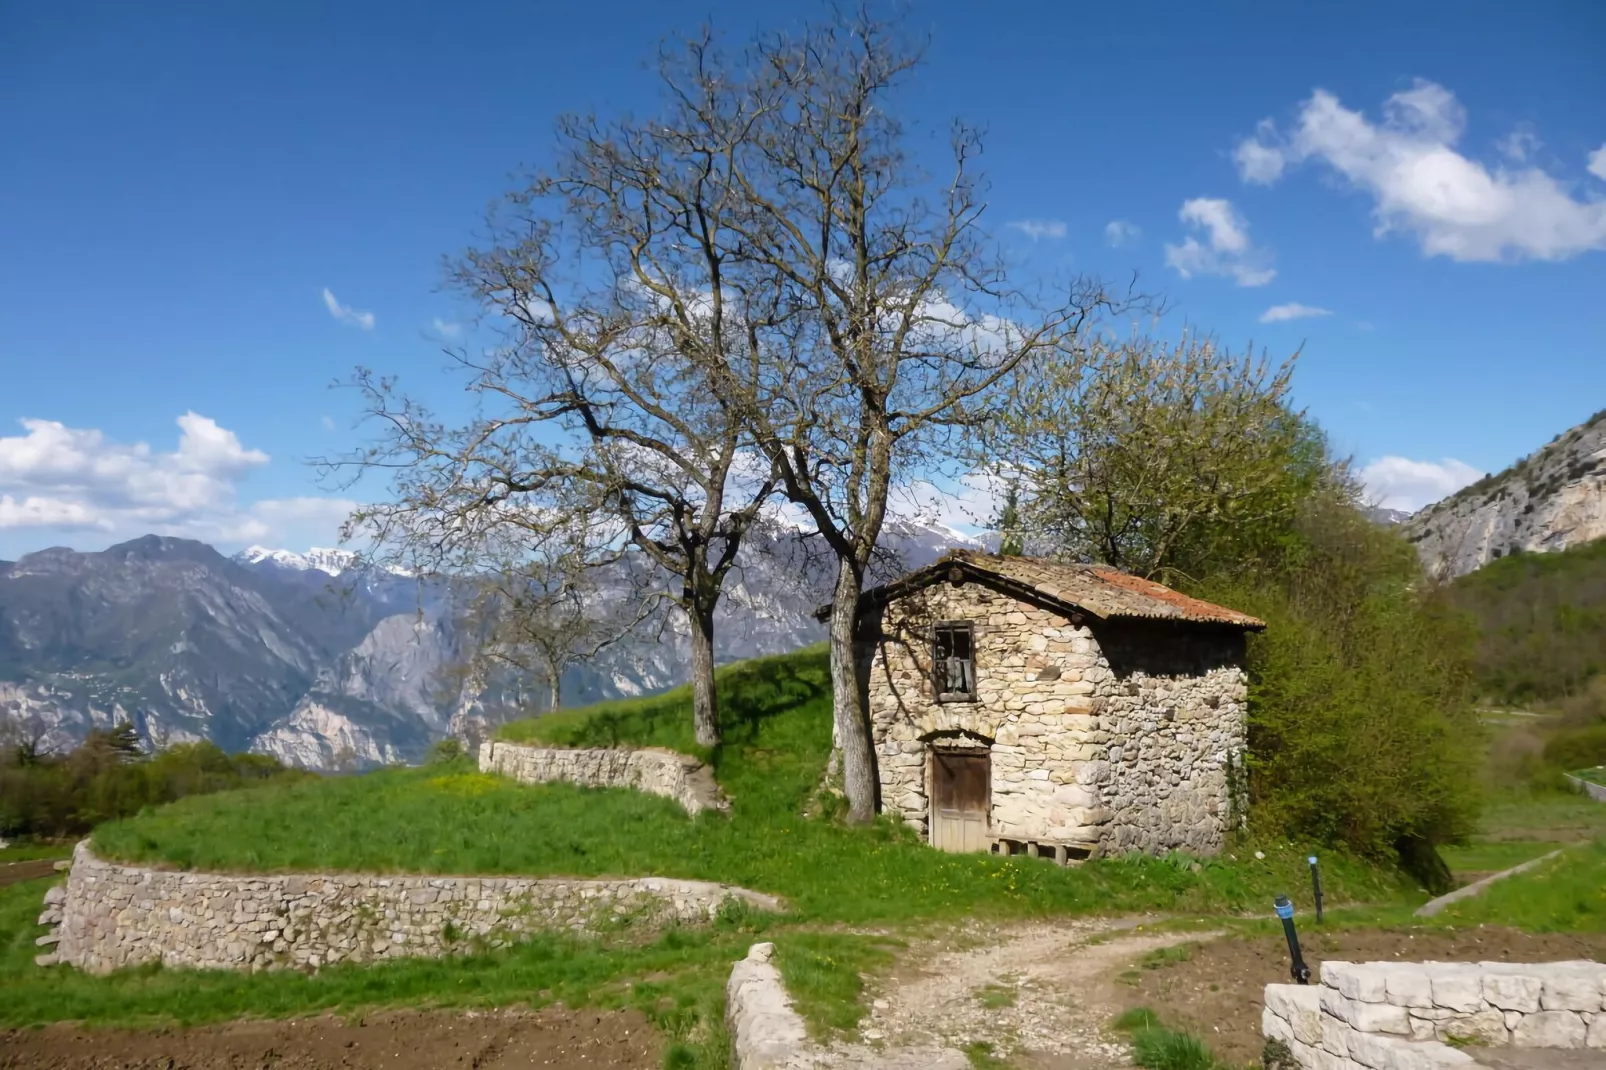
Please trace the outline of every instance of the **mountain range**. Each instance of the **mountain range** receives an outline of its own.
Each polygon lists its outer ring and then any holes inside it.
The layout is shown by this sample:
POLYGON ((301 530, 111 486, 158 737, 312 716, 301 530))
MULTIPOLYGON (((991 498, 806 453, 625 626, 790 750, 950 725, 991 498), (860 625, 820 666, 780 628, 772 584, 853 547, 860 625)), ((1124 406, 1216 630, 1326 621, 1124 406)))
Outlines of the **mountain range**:
POLYGON ((1602 410, 1501 472, 1490 475, 1410 516, 1403 524, 1404 534, 1414 543, 1425 566, 1443 579, 1463 575, 1512 552, 1549 552, 1606 537, 1606 410, 1602 410))
MULTIPOLYGON (((228 558, 202 542, 150 535, 92 553, 52 547, 0 565, 0 716, 53 750, 68 747, 92 728, 130 721, 148 746, 208 739, 229 751, 257 751, 306 768, 356 767, 417 759, 433 741, 450 734, 471 742, 508 717, 546 705, 546 687, 529 692, 511 675, 478 684, 453 683, 448 669, 470 653, 453 605, 453 583, 362 565, 347 551, 315 549, 303 554, 254 546, 228 558)), ((745 546, 716 616, 716 657, 723 662, 794 649, 824 637, 811 612, 825 599, 822 583, 790 548, 785 533, 745 546)), ((560 690, 570 704, 658 691, 686 681, 689 649, 684 623, 674 614, 566 671, 560 690)), ((977 544, 947 527, 900 521, 889 526, 888 541, 901 567, 919 567, 952 546, 977 544)))

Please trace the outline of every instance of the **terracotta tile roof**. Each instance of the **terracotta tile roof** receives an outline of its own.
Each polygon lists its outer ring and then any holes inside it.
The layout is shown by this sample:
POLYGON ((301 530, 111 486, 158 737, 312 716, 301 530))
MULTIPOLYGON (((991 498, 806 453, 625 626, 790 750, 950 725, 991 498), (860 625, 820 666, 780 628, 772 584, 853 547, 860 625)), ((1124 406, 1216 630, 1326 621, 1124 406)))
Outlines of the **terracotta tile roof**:
POLYGON ((933 582, 939 582, 956 565, 974 578, 995 577, 1007 586, 1023 587, 1049 601, 1080 608, 1100 618, 1173 620, 1231 625, 1249 630, 1262 630, 1266 624, 1252 616, 1182 594, 1165 586, 1103 565, 1073 564, 1038 558, 997 555, 971 550, 953 550, 928 566, 882 587, 865 592, 867 600, 887 601, 933 582))

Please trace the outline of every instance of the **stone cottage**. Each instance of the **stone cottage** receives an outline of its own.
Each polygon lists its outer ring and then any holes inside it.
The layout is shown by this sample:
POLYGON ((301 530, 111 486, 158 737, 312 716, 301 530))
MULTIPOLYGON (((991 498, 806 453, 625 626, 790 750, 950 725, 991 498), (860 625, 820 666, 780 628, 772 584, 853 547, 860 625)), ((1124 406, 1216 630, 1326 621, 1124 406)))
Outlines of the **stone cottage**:
POLYGON ((877 760, 881 802, 940 849, 1049 855, 1062 862, 1127 851, 1214 853, 1241 814, 1246 690, 1245 634, 1265 627, 1261 621, 1105 566, 1066 564, 1034 558, 955 550, 933 564, 864 594, 858 645, 877 760))

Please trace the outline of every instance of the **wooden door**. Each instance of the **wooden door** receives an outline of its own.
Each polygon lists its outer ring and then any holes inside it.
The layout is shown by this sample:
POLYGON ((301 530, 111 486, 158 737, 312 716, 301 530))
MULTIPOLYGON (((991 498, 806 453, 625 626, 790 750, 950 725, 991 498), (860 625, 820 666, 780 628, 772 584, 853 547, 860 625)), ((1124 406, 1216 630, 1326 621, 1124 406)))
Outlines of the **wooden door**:
POLYGON ((932 844, 939 849, 954 852, 985 852, 988 847, 988 815, 990 796, 990 754, 987 750, 967 751, 932 750, 930 754, 932 789, 932 844))

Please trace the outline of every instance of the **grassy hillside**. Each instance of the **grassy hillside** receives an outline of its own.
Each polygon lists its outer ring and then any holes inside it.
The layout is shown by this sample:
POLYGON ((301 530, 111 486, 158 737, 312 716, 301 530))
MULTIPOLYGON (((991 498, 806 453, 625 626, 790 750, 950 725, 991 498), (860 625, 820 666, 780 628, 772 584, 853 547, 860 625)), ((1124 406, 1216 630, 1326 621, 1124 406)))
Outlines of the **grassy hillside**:
MULTIPOLYGON (((1004 915, 1146 910, 1264 910, 1275 894, 1306 887, 1303 844, 1260 845, 1265 859, 1253 858, 1253 846, 1214 860, 1136 858, 1107 860, 1068 870, 1037 859, 935 853, 891 821, 857 829, 805 814, 815 799, 831 741, 825 652, 818 648, 729 667, 721 675, 722 716, 727 743, 709 758, 734 807, 729 819, 709 813, 692 820, 668 800, 629 791, 521 784, 478 773, 464 762, 189 799, 95 831, 97 849, 114 858, 213 870, 316 870, 593 875, 663 875, 722 881, 784 896, 797 920, 863 923, 982 913, 1004 915)), ((690 695, 681 691, 509 725, 506 736, 571 744, 654 744, 689 749, 690 695)), ((1390 877, 1335 856, 1326 862, 1327 893, 1336 900, 1377 900, 1398 894, 1390 877)))

